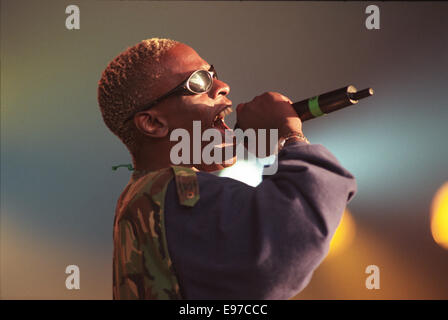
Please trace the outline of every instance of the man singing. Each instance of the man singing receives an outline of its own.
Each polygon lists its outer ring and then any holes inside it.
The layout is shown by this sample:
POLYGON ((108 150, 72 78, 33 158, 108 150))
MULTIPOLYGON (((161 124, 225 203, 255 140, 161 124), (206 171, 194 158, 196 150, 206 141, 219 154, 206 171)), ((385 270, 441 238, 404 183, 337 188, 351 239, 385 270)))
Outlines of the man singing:
POLYGON ((263 180, 256 188, 232 179, 219 177, 210 173, 233 164, 234 161, 209 164, 205 163, 174 165, 170 157, 171 148, 177 143, 169 138, 174 129, 184 129, 193 136, 193 121, 200 121, 201 130, 213 128, 224 134, 228 130, 223 117, 230 112, 229 86, 217 77, 217 69, 203 59, 189 46, 173 40, 153 38, 141 42, 121 53, 107 66, 99 82, 98 101, 105 124, 129 149, 135 170, 117 203, 114 225, 113 299, 288 299, 300 292, 309 282, 314 271, 327 254, 330 241, 340 221, 344 209, 357 190, 355 179, 324 146, 310 144, 303 134, 301 121, 292 107, 290 99, 278 93, 267 92, 236 108, 238 123, 241 129, 277 129, 282 146, 278 156, 278 168, 276 174, 263 176, 263 180))

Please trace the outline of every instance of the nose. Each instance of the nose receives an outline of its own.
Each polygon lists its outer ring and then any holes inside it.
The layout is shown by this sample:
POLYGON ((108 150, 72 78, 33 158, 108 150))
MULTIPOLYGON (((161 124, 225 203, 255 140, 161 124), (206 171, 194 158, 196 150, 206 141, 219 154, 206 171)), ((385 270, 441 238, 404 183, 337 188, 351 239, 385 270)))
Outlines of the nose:
POLYGON ((222 96, 224 97, 228 95, 230 91, 230 89, 229 85, 222 81, 217 79, 214 79, 212 88, 209 92, 209 94, 212 99, 216 99, 222 96))

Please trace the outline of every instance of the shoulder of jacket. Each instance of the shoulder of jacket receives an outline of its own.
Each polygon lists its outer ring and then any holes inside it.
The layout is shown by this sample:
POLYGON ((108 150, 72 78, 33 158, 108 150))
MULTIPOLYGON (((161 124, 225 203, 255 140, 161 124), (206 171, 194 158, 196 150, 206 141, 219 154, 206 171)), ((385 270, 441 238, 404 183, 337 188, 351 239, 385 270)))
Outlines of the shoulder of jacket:
POLYGON ((171 166, 175 175, 175 179, 176 187, 180 204, 186 206, 193 207, 197 202, 200 198, 199 189, 199 185, 197 175, 197 171, 193 168, 184 167, 180 166, 171 166))

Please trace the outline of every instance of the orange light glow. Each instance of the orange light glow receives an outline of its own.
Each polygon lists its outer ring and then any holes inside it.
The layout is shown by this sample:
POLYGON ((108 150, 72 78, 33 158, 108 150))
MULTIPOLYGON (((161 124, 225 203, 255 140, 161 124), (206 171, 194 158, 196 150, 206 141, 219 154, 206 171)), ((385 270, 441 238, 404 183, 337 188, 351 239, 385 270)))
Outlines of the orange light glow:
POLYGON ((330 244, 329 256, 335 255, 340 253, 344 251, 354 240, 356 227, 355 222, 348 209, 345 209, 339 226, 330 244))
POLYGON ((437 192, 433 198, 431 214, 431 229, 432 235, 436 243, 443 248, 448 250, 448 182, 446 182, 437 192))

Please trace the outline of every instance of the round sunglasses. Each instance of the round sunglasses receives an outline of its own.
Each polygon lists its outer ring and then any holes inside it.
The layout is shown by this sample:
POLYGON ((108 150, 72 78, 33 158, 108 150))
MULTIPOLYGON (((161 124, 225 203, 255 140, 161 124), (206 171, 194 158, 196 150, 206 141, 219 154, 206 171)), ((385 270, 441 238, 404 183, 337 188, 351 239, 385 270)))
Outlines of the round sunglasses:
POLYGON ((130 120, 138 113, 149 109, 163 100, 173 95, 177 94, 192 95, 205 93, 209 92, 213 85, 213 79, 219 79, 213 65, 211 65, 209 70, 204 70, 202 69, 194 71, 189 77, 177 86, 165 94, 133 112, 131 114, 127 119, 126 117, 125 123, 130 120))

